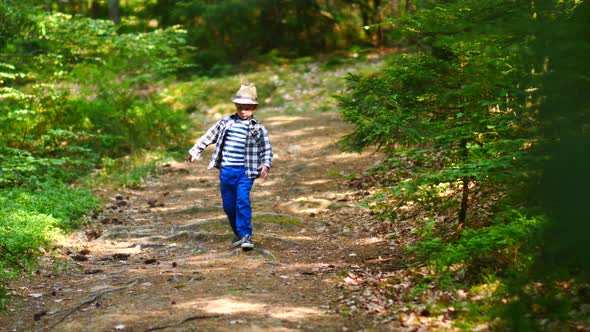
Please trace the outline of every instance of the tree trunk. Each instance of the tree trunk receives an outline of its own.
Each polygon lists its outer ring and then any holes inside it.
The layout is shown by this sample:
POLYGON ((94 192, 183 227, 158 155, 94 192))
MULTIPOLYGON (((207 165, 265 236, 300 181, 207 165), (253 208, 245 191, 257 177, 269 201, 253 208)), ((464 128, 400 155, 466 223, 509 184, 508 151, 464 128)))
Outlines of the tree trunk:
POLYGON ((411 14, 413 11, 413 1, 411 0, 407 0, 405 1, 406 7, 406 13, 411 14))
POLYGON ((115 25, 119 25, 121 21, 120 8, 119 0, 109 0, 108 2, 109 14, 109 18, 113 21, 115 25))
POLYGON ((101 11, 102 13, 101 5, 98 0, 91 0, 90 5, 90 17, 94 19, 97 19, 101 17, 101 11))
POLYGON ((79 15, 77 14, 82 14, 82 7, 81 0, 69 0, 71 11, 71 15, 74 16, 79 15))
POLYGON ((466 218, 468 207, 469 184, 469 178, 465 176, 462 180, 463 184, 462 187, 462 198, 460 210, 459 215, 459 223, 460 225, 464 225, 466 218))
MULTIPOLYGON (((462 179, 462 196, 461 205, 458 218, 459 220, 459 227, 462 228, 465 223, 467 214, 468 207, 469 187, 469 177, 465 175, 462 179)), ((460 152, 463 158, 463 161, 466 161, 468 152, 467 145, 467 140, 462 140, 460 147, 460 152)))
POLYGON ((399 0, 392 0, 391 3, 391 15, 393 18, 397 18, 400 16, 399 7, 399 0))
POLYGON ((379 0, 373 0, 373 24, 378 24, 377 29, 373 34, 372 38, 373 40, 373 46, 378 47, 382 46, 383 34, 382 28, 380 24, 382 23, 381 8, 381 1, 379 0))

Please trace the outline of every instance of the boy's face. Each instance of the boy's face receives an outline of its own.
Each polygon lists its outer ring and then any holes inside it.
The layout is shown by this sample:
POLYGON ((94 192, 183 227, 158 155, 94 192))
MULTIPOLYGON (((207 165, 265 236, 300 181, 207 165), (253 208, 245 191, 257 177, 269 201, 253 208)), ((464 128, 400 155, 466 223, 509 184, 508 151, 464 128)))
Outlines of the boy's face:
POLYGON ((258 105, 244 104, 235 104, 236 106, 238 116, 242 119, 248 119, 252 117, 254 113, 254 111, 258 105))

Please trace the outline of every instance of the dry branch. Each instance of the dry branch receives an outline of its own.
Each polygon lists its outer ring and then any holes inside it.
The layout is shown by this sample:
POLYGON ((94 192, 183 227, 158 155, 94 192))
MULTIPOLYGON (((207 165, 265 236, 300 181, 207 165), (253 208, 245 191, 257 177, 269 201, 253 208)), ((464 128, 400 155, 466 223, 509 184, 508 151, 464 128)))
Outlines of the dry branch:
MULTIPOLYGON (((74 312, 78 310, 82 307, 89 304, 94 302, 102 296, 106 294, 126 289, 133 286, 138 282, 144 278, 135 278, 127 284, 128 285, 107 289, 99 292, 88 298, 81 303, 73 307, 66 311, 64 315, 59 320, 49 327, 50 330, 54 328, 63 321, 74 312)), ((56 315, 58 314, 60 313, 56 313, 56 315)))
POLYGON ((148 332, 162 330, 168 328, 178 327, 179 326, 187 322, 195 320, 206 319, 213 318, 217 318, 223 316, 218 314, 219 315, 201 315, 191 316, 182 320, 176 324, 160 326, 147 329, 143 332, 148 332))

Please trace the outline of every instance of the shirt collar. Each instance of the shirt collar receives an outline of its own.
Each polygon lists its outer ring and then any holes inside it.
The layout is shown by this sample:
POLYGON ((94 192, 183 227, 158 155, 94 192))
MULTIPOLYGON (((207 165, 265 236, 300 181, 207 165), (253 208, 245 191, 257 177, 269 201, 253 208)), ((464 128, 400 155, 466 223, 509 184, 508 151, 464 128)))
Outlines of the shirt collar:
MULTIPOLYGON (((240 119, 237 113, 235 113, 230 116, 231 119, 236 120, 240 119)), ((255 124, 259 123, 259 122, 253 115, 251 119, 250 117, 251 122, 255 124)))

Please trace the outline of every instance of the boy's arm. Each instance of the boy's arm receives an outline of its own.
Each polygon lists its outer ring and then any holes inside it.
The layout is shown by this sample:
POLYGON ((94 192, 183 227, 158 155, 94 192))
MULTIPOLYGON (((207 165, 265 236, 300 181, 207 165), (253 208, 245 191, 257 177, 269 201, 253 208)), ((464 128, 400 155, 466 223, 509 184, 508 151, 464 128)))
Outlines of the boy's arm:
POLYGON ((267 130, 263 127, 262 129, 263 135, 262 134, 263 142, 261 152, 261 156, 262 166, 266 166, 270 169, 272 165, 272 161, 273 155, 271 143, 268 134, 267 130))
POLYGON ((186 160, 190 162, 201 159, 201 154, 204 149, 211 144, 216 143, 221 126, 221 119, 213 126, 202 136, 200 137, 194 145, 189 151, 189 156, 186 160))

